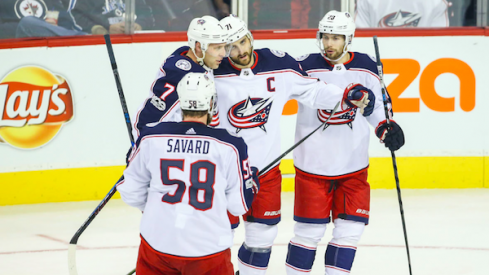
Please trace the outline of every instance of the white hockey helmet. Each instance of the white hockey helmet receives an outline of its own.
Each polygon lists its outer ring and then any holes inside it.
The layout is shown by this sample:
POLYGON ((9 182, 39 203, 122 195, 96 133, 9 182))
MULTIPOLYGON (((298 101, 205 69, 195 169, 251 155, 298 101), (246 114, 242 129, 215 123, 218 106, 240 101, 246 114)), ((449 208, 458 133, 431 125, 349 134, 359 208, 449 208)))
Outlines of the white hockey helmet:
POLYGON ((214 108, 216 105, 216 100, 217 96, 214 82, 210 78, 206 73, 192 73, 192 72, 185 75, 180 81, 177 86, 177 91, 179 98, 180 102, 180 106, 182 110, 196 111, 207 111, 212 118, 214 108))
POLYGON ((327 13, 319 23, 319 29, 317 33, 317 43, 319 47, 324 58, 330 61, 337 61, 343 57, 350 49, 354 35, 356 26, 352 17, 348 12, 339 12, 334 10, 327 13), (338 59, 332 60, 326 56, 324 46, 321 39, 323 33, 330 34, 336 34, 345 36, 345 44, 342 55, 338 59))
POLYGON ((238 41, 245 36, 247 36, 250 40, 251 46, 253 49, 253 41, 254 43, 253 37, 250 31, 249 31, 245 22, 234 14, 232 14, 220 20, 222 26, 228 33, 228 43, 230 44, 235 42, 238 41))
POLYGON ((187 33, 188 39, 188 44, 196 56, 199 63, 202 67, 204 65, 203 61, 205 56, 205 53, 208 48, 209 44, 214 44, 227 43, 228 32, 224 30, 220 24, 219 20, 211 16, 205 16, 198 18, 194 18, 189 25, 187 33), (196 42, 200 42, 203 55, 200 59, 195 53, 196 42))

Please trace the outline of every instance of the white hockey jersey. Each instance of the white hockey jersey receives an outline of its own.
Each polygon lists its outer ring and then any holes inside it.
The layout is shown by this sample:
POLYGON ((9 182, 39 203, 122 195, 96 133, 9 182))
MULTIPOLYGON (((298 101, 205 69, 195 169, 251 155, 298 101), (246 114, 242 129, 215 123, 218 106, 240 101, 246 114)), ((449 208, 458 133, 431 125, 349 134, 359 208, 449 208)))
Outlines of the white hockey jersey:
MULTIPOLYGON (((186 54, 191 49, 187 46, 183 46, 178 49, 167 58, 159 69, 155 79, 150 88, 149 96, 140 106, 132 119, 133 123, 132 131, 134 140, 137 140, 141 129, 148 124, 151 123, 166 121, 178 122, 182 121, 181 109, 177 92, 177 86, 181 79, 189 72, 200 73, 206 73, 212 79, 213 77, 212 70, 208 70, 191 60, 186 54)), ((218 123, 218 116, 216 113, 210 125, 215 127, 218 123)))
MULTIPOLYGON (((219 126, 241 137, 246 141, 251 162, 262 172, 266 166, 281 154, 280 141, 280 119, 284 106, 288 100, 295 99, 310 107, 319 108, 333 108, 342 97, 343 90, 333 85, 327 85, 315 78, 308 77, 306 73, 302 70, 296 60, 284 52, 266 49, 259 49, 254 51, 255 57, 255 63, 251 68, 239 69, 232 65, 228 59, 224 59, 219 68, 214 70, 214 79, 218 96, 218 106, 220 114, 219 126)), ((279 164, 278 163, 266 171, 279 164)))
POLYGON ((198 257, 212 254, 225 250, 233 245, 233 236, 227 211, 236 216, 246 213, 251 205, 253 198, 251 170, 248 162, 247 147, 242 138, 233 136, 223 129, 214 129, 197 122, 161 122, 152 127, 143 128, 130 157, 130 161, 124 172, 124 180, 118 184, 117 189, 126 203, 143 211, 140 227, 141 235, 151 247, 160 252, 183 257, 198 257))
MULTIPOLYGON (((304 56, 298 58, 303 69, 311 76, 316 77, 328 83, 332 83, 342 88, 351 83, 358 83, 372 90, 376 98, 373 112, 368 118, 357 112, 357 108, 349 108, 337 111, 328 123, 324 131, 320 129, 294 150, 294 164, 299 170, 313 175, 324 176, 333 178, 348 175, 367 168, 369 164, 368 152, 370 132, 369 124, 375 128, 385 119, 385 115, 379 78, 376 64, 371 57, 365 54, 350 51, 351 59, 343 64, 332 65, 318 53, 304 56)), ((299 102, 295 138, 296 142, 321 125, 330 115, 333 110, 320 110, 310 108, 299 102)), ((389 102, 391 98, 387 97, 389 102)))
POLYGON ((356 5, 355 22, 357 28, 394 27, 449 27, 448 4, 446 0, 413 0, 409 1, 401 0, 358 0, 356 5))

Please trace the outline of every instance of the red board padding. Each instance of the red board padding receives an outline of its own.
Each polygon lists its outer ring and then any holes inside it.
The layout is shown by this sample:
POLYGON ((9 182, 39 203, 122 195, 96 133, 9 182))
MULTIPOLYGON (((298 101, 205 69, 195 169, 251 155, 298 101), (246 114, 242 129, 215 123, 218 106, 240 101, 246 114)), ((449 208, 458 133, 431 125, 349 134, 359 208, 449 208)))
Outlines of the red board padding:
MULTIPOLYGON (((489 27, 451 27, 449 28, 414 28, 384 29, 358 29, 355 34, 356 37, 371 37, 375 35, 379 37, 400 37, 423 36, 489 36, 489 27)), ((88 35, 86 36, 54 37, 35 38, 5 39, 0 40, 0 49, 24 48, 29 47, 54 47, 77 46, 105 44, 103 36, 99 35, 88 35)), ((186 32, 169 32, 167 33, 151 33, 128 35, 111 35, 112 44, 131 43, 168 42, 183 41, 187 40, 186 32)), ((255 39, 294 39, 315 38, 317 29, 302 29, 300 30, 256 30, 252 32, 255 39)))

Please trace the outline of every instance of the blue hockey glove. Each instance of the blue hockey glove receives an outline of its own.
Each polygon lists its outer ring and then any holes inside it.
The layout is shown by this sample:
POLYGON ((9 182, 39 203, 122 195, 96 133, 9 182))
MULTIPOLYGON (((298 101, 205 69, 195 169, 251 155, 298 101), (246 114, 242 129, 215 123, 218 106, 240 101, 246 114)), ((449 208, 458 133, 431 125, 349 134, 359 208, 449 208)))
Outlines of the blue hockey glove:
POLYGON ((384 119, 377 127, 375 131, 376 135, 385 145, 390 151, 395 151, 399 149, 404 145, 405 141, 404 135, 402 130, 400 126, 394 121, 390 119, 390 130, 385 120, 384 119))
MULTIPOLYGON (((346 87, 343 98, 343 104, 349 107, 355 107, 359 108, 361 114, 365 116, 369 116, 373 111, 375 103, 375 96, 373 92, 369 89, 357 83, 351 83, 346 87)), ((345 106, 342 107, 345 109, 345 106)))

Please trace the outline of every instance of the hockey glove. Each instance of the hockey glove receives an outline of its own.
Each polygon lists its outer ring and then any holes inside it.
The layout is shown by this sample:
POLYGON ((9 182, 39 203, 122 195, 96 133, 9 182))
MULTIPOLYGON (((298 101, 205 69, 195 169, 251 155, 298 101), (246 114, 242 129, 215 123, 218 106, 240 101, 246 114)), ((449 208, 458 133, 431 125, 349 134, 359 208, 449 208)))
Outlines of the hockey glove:
POLYGON ((253 193, 256 195, 258 193, 260 186, 258 176, 259 172, 257 168, 255 167, 251 167, 253 183, 253 193))
POLYGON ((359 108, 361 114, 365 116, 369 116, 373 111, 375 103, 375 96, 373 92, 369 89, 357 83, 350 83, 346 88, 344 92, 343 99, 343 109, 346 109, 346 106, 351 107, 355 107, 359 108))
POLYGON ((384 119, 377 127, 375 131, 376 135, 385 145, 389 150, 394 151, 398 150, 404 145, 405 141, 404 135, 402 130, 400 126, 394 121, 390 119, 390 129, 385 120, 384 119))

